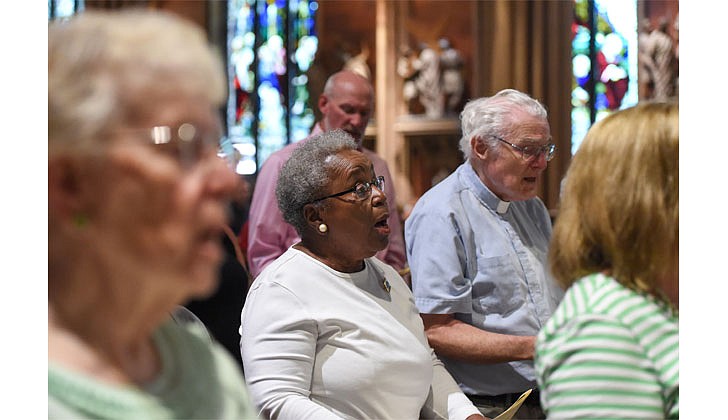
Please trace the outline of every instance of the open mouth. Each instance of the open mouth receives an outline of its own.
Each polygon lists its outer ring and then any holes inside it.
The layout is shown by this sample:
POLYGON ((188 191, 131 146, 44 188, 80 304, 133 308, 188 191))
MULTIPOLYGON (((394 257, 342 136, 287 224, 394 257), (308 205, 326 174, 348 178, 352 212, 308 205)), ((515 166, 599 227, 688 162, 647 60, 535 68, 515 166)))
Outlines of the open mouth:
POLYGON ((388 224, 388 216, 385 217, 374 224, 374 227, 379 233, 388 235, 390 232, 390 228, 388 224))
POLYGON ((529 183, 536 183, 537 181, 537 177, 524 177, 524 180, 529 183))

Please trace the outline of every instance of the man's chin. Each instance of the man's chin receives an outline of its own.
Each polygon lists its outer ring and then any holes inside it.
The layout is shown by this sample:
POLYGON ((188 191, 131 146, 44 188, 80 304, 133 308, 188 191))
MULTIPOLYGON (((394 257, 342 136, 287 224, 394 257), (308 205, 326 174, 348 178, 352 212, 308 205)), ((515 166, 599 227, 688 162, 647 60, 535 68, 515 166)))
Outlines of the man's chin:
POLYGON ((345 130, 355 141, 359 147, 361 147, 363 140, 364 135, 361 133, 345 130))

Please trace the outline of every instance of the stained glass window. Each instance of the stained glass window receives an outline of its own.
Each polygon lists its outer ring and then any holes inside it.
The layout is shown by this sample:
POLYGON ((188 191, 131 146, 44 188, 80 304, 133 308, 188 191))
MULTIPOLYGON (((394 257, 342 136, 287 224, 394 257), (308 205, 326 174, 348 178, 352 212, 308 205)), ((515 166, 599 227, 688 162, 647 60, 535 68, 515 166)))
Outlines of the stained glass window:
POLYGON ((610 1, 606 0, 574 0, 574 20, 572 26, 572 64, 573 78, 571 99, 572 103, 572 153, 575 153, 589 128, 595 122, 605 117, 616 110, 633 106, 638 102, 637 63, 637 0, 610 1))
POLYGON ((231 91, 227 109, 228 138, 224 142, 223 147, 234 147, 241 156, 237 172, 241 174, 254 174, 269 155, 287 144, 301 140, 307 136, 314 122, 314 114, 309 103, 307 72, 314 58, 318 45, 314 18, 319 3, 309 0, 228 0, 228 50, 231 91))
POLYGON ((84 10, 84 0, 48 0, 48 19, 60 19, 69 17, 76 13, 84 10))

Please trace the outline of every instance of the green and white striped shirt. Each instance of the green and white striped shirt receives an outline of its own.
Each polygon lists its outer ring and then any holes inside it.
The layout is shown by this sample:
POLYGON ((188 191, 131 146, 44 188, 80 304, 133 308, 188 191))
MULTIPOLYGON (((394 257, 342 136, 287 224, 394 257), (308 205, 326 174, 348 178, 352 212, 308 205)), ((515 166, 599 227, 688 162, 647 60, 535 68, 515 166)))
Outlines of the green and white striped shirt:
POLYGON ((679 417, 679 367, 678 318, 669 307, 647 294, 637 292, 622 285, 612 278, 601 274, 592 274, 577 281, 568 289, 557 310, 538 335, 536 345, 535 367, 541 395, 541 404, 548 418, 639 418, 662 419, 679 417))

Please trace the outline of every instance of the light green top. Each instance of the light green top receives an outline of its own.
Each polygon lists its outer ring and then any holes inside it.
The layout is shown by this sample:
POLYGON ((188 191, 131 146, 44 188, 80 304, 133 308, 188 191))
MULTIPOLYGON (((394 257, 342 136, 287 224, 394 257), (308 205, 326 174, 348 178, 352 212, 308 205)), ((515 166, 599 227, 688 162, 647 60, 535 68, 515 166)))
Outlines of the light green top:
POLYGON ((601 274, 592 274, 577 281, 568 289, 558 309, 537 336, 535 364, 543 408, 548 418, 591 418, 670 419, 679 417, 679 369, 678 318, 668 306, 647 294, 637 292, 622 285, 612 278, 601 274))
POLYGON ((162 372, 154 382, 143 388, 132 386, 121 386, 109 384, 49 362, 48 391, 49 419, 85 418, 132 419, 257 419, 253 406, 249 399, 239 367, 225 349, 211 340, 205 328, 195 323, 180 323, 170 320, 156 331, 154 338, 162 359, 162 372))

